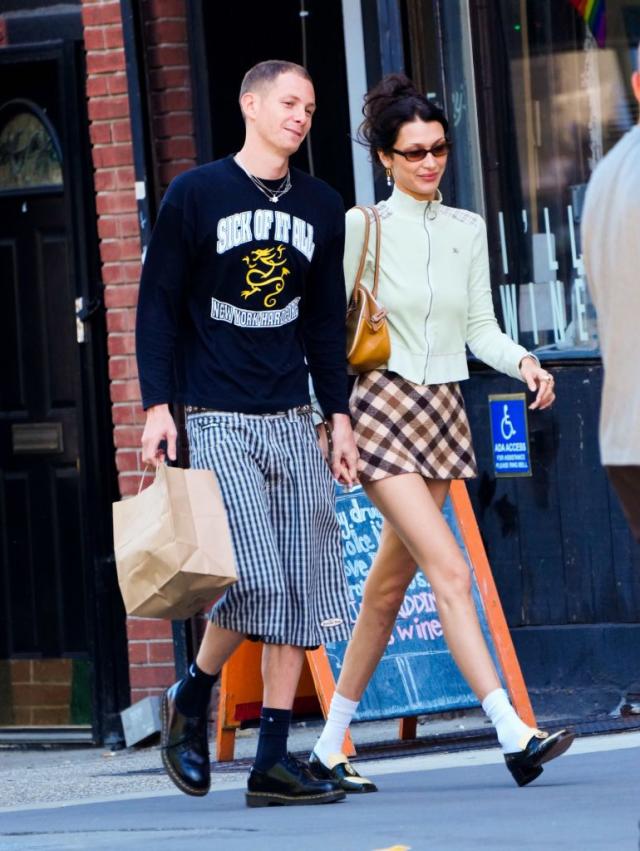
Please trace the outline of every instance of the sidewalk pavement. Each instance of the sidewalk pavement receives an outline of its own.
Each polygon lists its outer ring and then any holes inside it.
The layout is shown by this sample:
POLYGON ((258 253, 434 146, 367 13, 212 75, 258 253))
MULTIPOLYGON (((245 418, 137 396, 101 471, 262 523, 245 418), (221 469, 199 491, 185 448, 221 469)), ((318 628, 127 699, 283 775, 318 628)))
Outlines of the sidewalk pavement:
POLYGON ((203 799, 191 798, 172 790, 105 795, 101 801, 15 807, 0 812, 0 848, 4 851, 73 851, 90 847, 92 851, 153 849, 157 851, 210 851, 214 848, 229 851, 455 851, 631 851, 638 848, 640 733, 620 734, 579 739, 566 755, 546 766, 544 774, 534 784, 519 790, 507 773, 501 753, 496 749, 368 761, 361 765, 380 787, 380 793, 347 798, 345 802, 319 807, 294 807, 247 810, 244 803, 245 777, 216 773, 213 792, 203 799))
MULTIPOLYGON (((172 791, 175 787, 162 771, 159 746, 114 751, 97 748, 38 749, 0 748, 0 809, 16 805, 73 801, 110 795, 123 795, 172 791)), ((481 711, 454 712, 451 719, 430 719, 421 723, 417 735, 463 732, 472 728, 491 730, 481 711)), ((358 723, 351 726, 355 745, 398 739, 398 720, 358 723)), ((309 722, 293 722, 288 749, 305 756, 309 754, 322 729, 322 721, 316 720, 309 722)), ((235 760, 253 759, 257 742, 257 728, 249 728, 236 734, 235 760)), ((220 764, 216 772, 216 782, 222 788, 247 776, 248 767, 220 764)), ((212 758, 215 745, 212 741, 212 758)))

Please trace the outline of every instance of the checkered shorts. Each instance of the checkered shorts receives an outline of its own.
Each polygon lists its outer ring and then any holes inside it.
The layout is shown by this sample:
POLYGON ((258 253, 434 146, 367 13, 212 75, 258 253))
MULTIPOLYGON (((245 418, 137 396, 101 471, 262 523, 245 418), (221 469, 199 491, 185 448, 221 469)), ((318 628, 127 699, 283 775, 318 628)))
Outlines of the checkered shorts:
POLYGON ((416 385, 389 371, 374 370, 360 375, 353 389, 350 402, 354 430, 360 456, 358 467, 361 482, 373 481, 400 474, 417 472, 426 478, 444 480, 471 478, 478 475, 464 403, 458 384, 416 385))
POLYGON ((330 471, 319 450, 310 411, 293 410, 280 414, 259 416, 220 412, 187 414, 191 467, 212 469, 216 472, 229 520, 239 580, 215 603, 210 616, 215 625, 273 644, 312 647, 331 641, 347 640, 350 636, 349 596, 342 559, 341 537, 335 510, 335 490, 330 471))

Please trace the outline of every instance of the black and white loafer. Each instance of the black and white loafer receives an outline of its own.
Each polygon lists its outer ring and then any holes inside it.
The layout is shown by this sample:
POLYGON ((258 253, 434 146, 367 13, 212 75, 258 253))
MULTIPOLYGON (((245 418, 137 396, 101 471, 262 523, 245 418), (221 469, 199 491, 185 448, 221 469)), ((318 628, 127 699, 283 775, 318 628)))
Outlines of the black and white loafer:
POLYGON ((338 783, 345 792, 357 794, 377 792, 379 788, 370 780, 360 775, 350 763, 345 755, 341 753, 331 754, 328 760, 328 764, 323 763, 313 751, 309 761, 309 766, 314 775, 323 779, 330 779, 338 783))
POLYGON ((518 786, 524 786, 536 779, 543 771, 542 765, 566 752, 571 745, 575 738, 575 733, 569 729, 564 729, 551 734, 536 729, 534 735, 524 744, 521 751, 505 754, 505 761, 507 766, 518 786))

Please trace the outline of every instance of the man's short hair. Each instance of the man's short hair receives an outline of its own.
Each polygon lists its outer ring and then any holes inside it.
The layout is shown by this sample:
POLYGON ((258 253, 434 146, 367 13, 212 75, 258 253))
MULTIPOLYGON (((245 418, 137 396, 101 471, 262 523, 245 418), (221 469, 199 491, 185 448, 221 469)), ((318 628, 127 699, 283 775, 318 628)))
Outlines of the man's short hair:
POLYGON ((259 63, 252 67, 245 75, 241 84, 239 98, 241 99, 246 92, 254 91, 258 88, 271 83, 279 76, 284 73, 294 73, 307 80, 312 83, 311 78, 307 70, 302 66, 292 62, 280 60, 268 60, 259 63))

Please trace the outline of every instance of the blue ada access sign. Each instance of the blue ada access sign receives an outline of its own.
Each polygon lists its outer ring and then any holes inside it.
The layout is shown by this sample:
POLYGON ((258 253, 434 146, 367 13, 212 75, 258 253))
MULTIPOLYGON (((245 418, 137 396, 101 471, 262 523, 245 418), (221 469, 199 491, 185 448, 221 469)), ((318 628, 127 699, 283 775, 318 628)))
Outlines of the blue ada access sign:
POLYGON ((516 394, 490 395, 489 398, 494 466, 496 477, 532 476, 527 419, 526 397, 524 393, 516 394))

